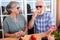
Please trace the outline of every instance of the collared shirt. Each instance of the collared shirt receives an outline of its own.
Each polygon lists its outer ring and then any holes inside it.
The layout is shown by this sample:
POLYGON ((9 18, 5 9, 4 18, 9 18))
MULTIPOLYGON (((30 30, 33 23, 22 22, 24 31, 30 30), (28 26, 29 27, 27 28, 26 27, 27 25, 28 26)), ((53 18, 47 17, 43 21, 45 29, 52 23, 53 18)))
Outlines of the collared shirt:
POLYGON ((50 13, 52 12, 44 12, 42 16, 38 15, 37 16, 34 21, 34 23, 35 33, 39 33, 46 32, 48 31, 51 25, 56 25, 55 20, 52 14, 50 13))
POLYGON ((10 33, 14 33, 20 31, 24 31, 24 27, 26 26, 26 21, 24 16, 22 15, 18 15, 17 18, 17 22, 14 21, 13 17, 10 16, 6 17, 3 23, 3 26, 4 32, 10 33))

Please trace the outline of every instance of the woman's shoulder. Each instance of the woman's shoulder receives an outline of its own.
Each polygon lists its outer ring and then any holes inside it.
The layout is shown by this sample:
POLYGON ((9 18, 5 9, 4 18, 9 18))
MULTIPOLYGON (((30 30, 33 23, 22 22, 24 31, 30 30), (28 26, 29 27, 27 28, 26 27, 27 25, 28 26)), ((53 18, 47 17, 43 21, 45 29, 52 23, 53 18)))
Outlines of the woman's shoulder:
POLYGON ((25 18, 25 15, 21 14, 19 14, 18 17, 21 18, 25 18))
POLYGON ((19 19, 24 20, 26 19, 25 15, 20 14, 19 16, 18 14, 18 19, 21 20, 19 19))
POLYGON ((5 21, 11 20, 11 16, 8 16, 4 18, 4 22, 5 21))

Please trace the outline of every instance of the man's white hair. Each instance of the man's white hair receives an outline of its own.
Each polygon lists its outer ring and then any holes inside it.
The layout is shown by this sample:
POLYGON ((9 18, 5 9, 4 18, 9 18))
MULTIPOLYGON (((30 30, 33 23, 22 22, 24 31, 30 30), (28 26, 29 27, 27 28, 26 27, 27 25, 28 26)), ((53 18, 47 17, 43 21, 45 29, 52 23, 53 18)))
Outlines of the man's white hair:
POLYGON ((46 11, 47 7, 46 4, 44 0, 39 0, 35 3, 40 2, 42 2, 45 8, 46 11))

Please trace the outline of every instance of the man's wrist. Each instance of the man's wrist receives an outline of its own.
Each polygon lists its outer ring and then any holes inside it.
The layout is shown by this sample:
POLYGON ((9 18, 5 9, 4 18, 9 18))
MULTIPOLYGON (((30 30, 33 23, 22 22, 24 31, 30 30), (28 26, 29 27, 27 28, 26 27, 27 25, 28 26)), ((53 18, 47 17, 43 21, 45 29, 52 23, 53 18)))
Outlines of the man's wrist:
POLYGON ((33 21, 35 18, 35 16, 32 16, 33 21))

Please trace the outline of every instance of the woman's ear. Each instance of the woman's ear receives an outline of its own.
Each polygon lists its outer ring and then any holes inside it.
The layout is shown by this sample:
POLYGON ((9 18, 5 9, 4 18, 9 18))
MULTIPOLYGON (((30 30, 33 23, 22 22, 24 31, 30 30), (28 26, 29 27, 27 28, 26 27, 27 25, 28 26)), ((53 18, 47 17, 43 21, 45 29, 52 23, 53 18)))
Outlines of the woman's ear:
POLYGON ((15 10, 12 9, 8 9, 12 12, 15 10))

